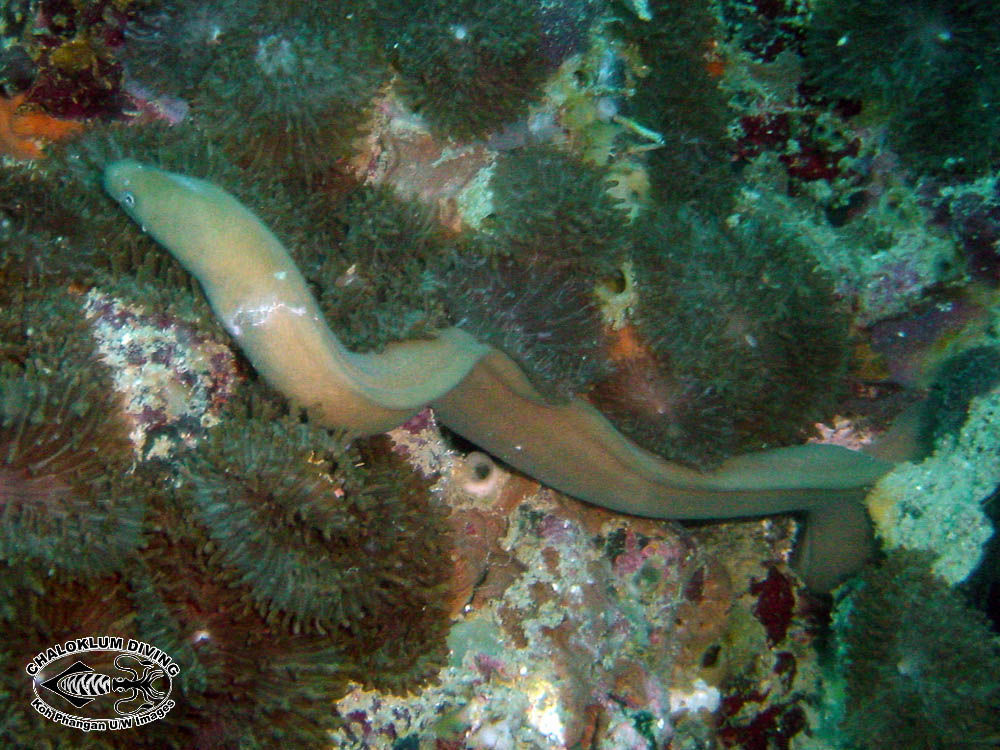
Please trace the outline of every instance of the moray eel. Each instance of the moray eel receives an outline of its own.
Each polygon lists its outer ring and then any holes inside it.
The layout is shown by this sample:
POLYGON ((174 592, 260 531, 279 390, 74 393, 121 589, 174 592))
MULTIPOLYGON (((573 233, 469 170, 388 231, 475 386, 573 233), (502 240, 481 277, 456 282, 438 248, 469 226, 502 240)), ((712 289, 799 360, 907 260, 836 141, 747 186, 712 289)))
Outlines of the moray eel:
POLYGON ((201 284, 216 315, 261 375, 272 385, 324 424, 346 428, 358 434, 373 434, 395 428, 462 379, 488 349, 463 330, 450 328, 433 339, 398 343, 377 354, 350 353, 327 326, 315 300, 286 249, 267 227, 233 196, 209 182, 172 173, 126 160, 108 165, 104 175, 105 189, 140 227, 165 247, 201 284))
POLYGON ((797 551, 799 572, 812 588, 826 590, 859 566, 872 550, 871 531, 861 503, 867 490, 892 464, 834 445, 800 445, 733 457, 712 472, 699 472, 653 455, 626 439, 595 409, 578 398, 556 405, 541 397, 512 359, 457 328, 448 328, 433 338, 397 343, 376 354, 351 353, 327 326, 305 281, 280 241, 252 212, 224 190, 207 182, 124 159, 106 166, 104 188, 134 221, 175 256, 200 282, 217 316, 264 378, 321 423, 363 435, 393 429, 429 403, 444 425, 539 481, 582 500, 624 513, 669 519, 715 519, 798 511, 807 513, 806 529, 797 551))

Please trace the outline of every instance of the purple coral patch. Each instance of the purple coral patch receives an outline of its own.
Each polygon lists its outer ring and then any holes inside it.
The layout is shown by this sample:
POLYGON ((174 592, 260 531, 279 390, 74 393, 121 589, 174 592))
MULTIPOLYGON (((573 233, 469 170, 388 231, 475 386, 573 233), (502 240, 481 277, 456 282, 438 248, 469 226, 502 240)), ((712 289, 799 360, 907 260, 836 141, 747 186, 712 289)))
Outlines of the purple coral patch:
POLYGON ((770 565, 766 579, 751 583, 750 591, 759 598, 753 608, 753 613, 765 628, 769 641, 772 646, 783 641, 791 622, 795 604, 795 598, 791 582, 788 577, 779 572, 776 567, 770 565))
POLYGON ((737 726, 724 726, 718 735, 726 747, 737 747, 743 750, 788 750, 792 739, 807 726, 805 713, 801 707, 779 704, 770 706, 754 716, 750 723, 737 726))

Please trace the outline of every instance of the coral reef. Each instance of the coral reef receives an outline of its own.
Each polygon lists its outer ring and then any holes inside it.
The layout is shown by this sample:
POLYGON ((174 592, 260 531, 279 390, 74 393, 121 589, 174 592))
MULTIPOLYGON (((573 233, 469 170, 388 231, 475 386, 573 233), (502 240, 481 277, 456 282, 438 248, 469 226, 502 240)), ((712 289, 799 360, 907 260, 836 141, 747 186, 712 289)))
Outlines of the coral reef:
MULTIPOLYGON (((871 325, 868 331, 868 345, 889 378, 895 383, 914 388, 931 388, 941 369, 947 361, 982 342, 987 345, 994 343, 989 331, 992 325, 988 297, 984 297, 973 287, 928 293, 905 314, 884 319, 871 325)), ((934 420, 929 411, 926 418, 934 420)))
POLYGON ((935 221, 948 227, 964 252, 967 272, 974 278, 985 282, 995 287, 1000 284, 1000 185, 994 172, 972 182, 923 181, 920 187, 920 196, 933 212, 935 221))
POLYGON ((429 335, 448 324, 439 282, 450 255, 450 244, 429 209, 419 203, 404 201, 391 188, 384 186, 358 188, 344 198, 330 219, 343 235, 334 252, 329 252, 315 275, 320 289, 318 303, 325 316, 337 326, 349 348, 363 351, 383 349, 388 342, 429 335))
POLYGON ((849 747, 878 750, 902 747, 936 749, 990 747, 1000 733, 1000 684, 993 678, 1000 667, 1000 645, 980 612, 970 609, 944 581, 927 571, 928 557, 917 552, 892 552, 885 563, 866 572, 853 590, 839 604, 834 626, 837 637, 837 667, 846 691, 845 713, 840 725, 849 747))
POLYGON ((365 13, 343 14, 335 3, 312 6, 306 16, 297 7, 263 2, 260 9, 230 34, 206 73, 191 104, 195 114, 204 124, 208 137, 221 143, 238 163, 250 165, 254 170, 277 170, 287 178, 313 186, 338 160, 346 156, 366 117, 366 106, 385 77, 385 69, 378 61, 365 13))
POLYGON ((607 192, 610 187, 606 174, 599 169, 582 164, 571 156, 548 146, 530 146, 500 155, 490 181, 494 213, 489 225, 489 234, 496 240, 487 244, 494 252, 511 255, 525 263, 537 261, 585 274, 611 274, 624 259, 623 232, 626 215, 607 192))
MULTIPOLYGON (((934 454, 919 463, 902 463, 875 486, 867 500, 868 508, 886 547, 927 550, 933 553, 933 572, 952 584, 964 580, 979 562, 983 546, 995 531, 982 506, 1000 484, 1000 460, 994 450, 997 426, 1000 421, 1000 393, 995 389, 972 400, 968 407, 968 416, 957 433, 947 432, 936 442, 934 454)), ((953 421, 957 416, 944 413, 943 420, 953 421)))
POLYGON ((847 320, 835 311, 829 279, 808 267, 797 244, 772 227, 748 218, 735 227, 721 227, 711 218, 688 212, 661 212, 638 223, 634 249, 640 300, 636 314, 639 330, 653 355, 667 366, 665 404, 633 414, 626 424, 643 443, 701 465, 710 465, 729 454, 790 442, 807 434, 814 422, 828 417, 841 390, 848 352, 847 320), (703 412, 710 416, 702 423, 694 416, 703 412), (713 434, 706 434, 705 427, 715 427, 713 434))
MULTIPOLYGON (((962 584, 960 589, 970 604, 984 612, 991 622, 994 632, 1000 632, 1000 535, 995 533, 984 546, 980 563, 962 584)), ((983 504, 986 512, 995 529, 1000 527, 1000 494, 996 491, 983 504)))
POLYGON ((860 143, 858 138, 838 132, 829 117, 821 118, 810 112, 793 110, 769 114, 750 114, 740 117, 737 151, 740 160, 746 160, 766 151, 776 152, 789 177, 801 182, 833 181, 842 175, 842 164, 848 163, 859 154, 860 143))
POLYGON ((972 399, 993 390, 1000 382, 1000 349, 995 347, 979 346, 967 350, 946 360, 939 368, 922 412, 918 438, 926 452, 930 453, 938 442, 947 435, 956 435, 967 420, 972 399))
POLYGON ((24 95, 20 94, 9 98, 0 97, 0 154, 20 159, 32 159, 42 156, 44 142, 62 139, 79 131, 82 126, 74 121, 59 119, 38 111, 32 111, 31 105, 26 104, 24 95))
MULTIPOLYGON (((798 601, 787 615, 785 637, 769 648, 762 622, 752 613, 770 607, 769 599, 748 590, 755 578, 779 578, 795 589, 780 563, 774 573, 760 569, 759 558, 784 555, 791 542, 790 527, 754 523, 741 545, 727 544, 719 559, 708 552, 714 540, 733 539, 732 531, 702 529, 690 534, 657 522, 608 516, 607 512, 568 502, 494 466, 499 479, 486 494, 468 494, 461 460, 449 467, 445 460, 441 488, 453 510, 462 578, 472 582, 458 605, 461 612, 448 640, 453 654, 440 684, 408 699, 391 699, 356 689, 337 702, 346 722, 333 736, 340 747, 381 748, 396 742, 521 747, 551 750, 576 745, 594 750, 647 747, 658 742, 681 746, 740 747, 743 738, 777 737, 816 695, 816 670, 810 650, 809 621, 798 601), (725 727, 711 714, 728 705, 725 727)), ((433 428, 423 422, 406 429, 409 436, 434 443, 433 428)))
POLYGON ((414 5, 403 0, 375 3, 380 37, 393 66, 400 74, 402 94, 409 105, 425 118, 434 131, 463 139, 481 137, 525 112, 528 102, 539 96, 545 65, 539 55, 542 38, 538 5, 526 0, 503 0, 499 2, 482 2, 478 0, 430 0, 414 5))
MULTIPOLYGON (((999 264, 996 159, 997 24, 985 2, 837 3, 832 0, 605 0, 317 3, 12 0, 0 8, 0 620, 9 639, 0 656, 0 743, 14 747, 514 747, 783 749, 916 746, 996 742, 997 695, 975 671, 997 661, 994 635, 931 572, 957 582, 978 607, 996 610, 997 500, 996 290, 999 264), (408 361, 444 329, 477 360, 454 394, 386 407, 390 439, 353 439, 324 429, 280 395, 270 392, 212 312, 196 280, 148 236, 161 225, 129 223, 101 191, 101 172, 130 158, 211 192, 221 185, 287 248, 288 264, 274 271, 295 276, 362 371, 393 350, 408 361), (181 666, 170 715, 137 731, 84 734, 37 716, 23 666, 35 653, 81 632, 138 638, 164 648, 181 666), (825 729, 818 724, 817 606, 789 570, 794 537, 852 551, 846 519, 819 518, 832 508, 858 510, 865 487, 886 465, 828 445, 778 446, 809 439, 914 458, 911 434, 874 437, 928 389, 921 463, 898 465, 868 500, 889 560, 838 597, 839 675, 825 674, 827 699, 848 709, 825 729), (783 517, 680 527, 580 505, 507 470, 503 460, 574 494, 632 512, 703 516, 794 508, 781 482, 821 479, 792 489, 814 523, 783 517), (590 405, 597 405, 624 431, 677 463, 661 462, 625 442, 590 405)), ((431 371, 432 357, 402 375, 408 387, 431 371)), ((289 360, 298 342, 286 334, 276 349, 289 360)), ((234 223, 210 247, 230 244, 234 223)))
POLYGON ((29 62, 13 67, 20 72, 7 82, 24 93, 26 100, 38 106, 49 115, 65 118, 84 118, 119 114, 127 105, 128 99, 122 88, 122 67, 115 57, 115 51, 120 43, 127 16, 119 4, 106 0, 80 4, 50 0, 42 2, 11 3, 10 13, 15 22, 4 26, 4 47, 9 53, 20 52, 29 62))
POLYGON ((799 0, 783 0, 777 3, 766 0, 751 0, 744 2, 720 3, 719 13, 727 33, 739 46, 752 54, 757 61, 768 63, 773 62, 789 50, 797 47, 801 36, 802 16, 805 10, 805 4, 799 0))
POLYGON ((996 162, 1000 118, 994 99, 998 85, 1000 26, 993 5, 987 0, 955 3, 950 0, 920 0, 904 7, 890 0, 837 2, 828 0, 817 3, 804 41, 809 78, 826 96, 858 99, 887 121, 890 144, 915 168, 933 172, 957 171, 979 173, 996 162))
POLYGON ((456 143, 448 137, 433 133, 423 119, 406 108, 404 103, 391 89, 375 99, 368 135, 357 143, 358 151, 349 163, 352 176, 368 185, 388 185, 403 200, 420 202, 434 215, 443 228, 453 235, 459 235, 465 227, 478 228, 492 210, 490 197, 487 188, 495 155, 483 142, 456 143))
POLYGON ((865 326, 909 312, 934 292, 961 282, 963 264, 954 240, 933 221, 933 212, 924 207, 916 190, 894 174, 877 177, 878 183, 864 190, 864 210, 848 219, 832 221, 830 203, 840 200, 840 190, 846 197, 859 195, 858 188, 819 181, 825 188, 818 200, 789 195, 792 191, 783 165, 769 153, 755 159, 745 171, 745 176, 755 189, 742 191, 737 204, 738 213, 759 222, 773 221, 773 217, 780 215, 784 233, 801 246, 833 280, 835 294, 850 308, 857 326, 865 326))
POLYGON ((121 396, 123 413, 130 425, 129 436, 137 453, 144 458, 166 458, 182 448, 192 448, 221 418, 222 407, 232 395, 239 379, 238 365, 231 351, 211 337, 195 329, 188 321, 147 313, 145 308, 126 304, 94 288, 83 299, 83 310, 88 319, 100 358, 113 372, 114 386, 121 396))
POLYGON ((445 277, 449 292, 446 304, 453 319, 479 339, 509 354, 524 370, 538 390, 548 396, 565 398, 585 390, 608 371, 604 352, 606 336, 591 285, 571 272, 546 263, 540 257, 528 263, 513 258, 465 258, 458 261, 445 277))

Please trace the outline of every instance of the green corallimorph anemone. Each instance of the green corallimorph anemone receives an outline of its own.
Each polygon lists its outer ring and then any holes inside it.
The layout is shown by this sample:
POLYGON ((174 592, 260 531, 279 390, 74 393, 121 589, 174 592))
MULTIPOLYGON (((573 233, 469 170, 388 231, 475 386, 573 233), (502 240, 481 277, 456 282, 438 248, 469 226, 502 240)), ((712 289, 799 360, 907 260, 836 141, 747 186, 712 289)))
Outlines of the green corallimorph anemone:
POLYGON ((252 591, 255 602, 268 617, 289 621, 298 628, 333 631, 341 627, 377 642, 377 629, 399 616, 415 629, 422 613, 441 612, 435 598, 445 581, 442 561, 447 558, 446 549, 435 549, 432 541, 447 539, 441 517, 427 503, 428 486, 416 480, 412 471, 390 457, 384 446, 363 460, 359 452, 341 449, 326 431, 293 418, 241 419, 230 416, 224 425, 213 430, 207 443, 185 460, 185 473, 195 514, 217 545, 224 561, 240 573, 240 581, 252 591), (406 559, 405 572, 398 564, 406 559))
POLYGON ((947 435, 956 435, 967 420, 970 401, 990 391, 1000 382, 1000 347, 977 346, 947 359, 936 373, 925 404, 921 410, 918 428, 918 439, 924 452, 930 455, 938 441, 947 435))
POLYGON ((599 274, 609 274, 622 262, 624 251, 622 237, 627 214, 607 192, 610 184, 604 171, 589 166, 550 146, 530 146, 500 154, 490 183, 495 211, 490 227, 495 252, 513 256, 523 263, 538 261, 574 271, 595 280, 599 274))
POLYGON ((697 0, 650 0, 652 19, 641 21, 622 0, 615 0, 616 19, 613 26, 624 42, 634 46, 650 72, 636 83, 634 94, 623 102, 623 113, 663 138, 663 146, 648 153, 649 173, 655 199, 660 203, 675 206, 693 203, 715 211, 727 211, 739 183, 731 165, 731 143, 727 129, 733 117, 726 94, 720 89, 718 78, 710 74, 707 56, 723 32, 710 4, 697 0))
POLYGON ((14 564, 30 560, 42 566, 58 565, 75 572, 99 573, 121 564, 124 557, 137 545, 145 508, 143 496, 127 473, 132 462, 131 445, 108 379, 89 374, 96 364, 82 365, 62 363, 54 375, 29 365, 22 374, 9 366, 0 367, 0 483, 3 487, 3 501, 0 505, 0 559, 14 564))
MULTIPOLYGON (((254 408, 251 413, 229 413, 230 426, 219 426, 232 440, 233 446, 216 451, 207 444, 207 455, 182 466, 181 486, 162 493, 154 502, 143 551, 143 564, 133 569, 137 617, 145 632, 155 633, 165 650, 187 660, 184 669, 193 676, 172 720, 196 739, 187 746, 204 746, 212 735, 229 743, 321 747, 329 729, 339 722, 330 703, 345 694, 350 680, 369 687, 399 691, 412 690, 428 680, 443 662, 447 618, 443 612, 444 592, 428 602, 416 578, 428 569, 418 563, 409 576, 406 566, 415 561, 401 556, 417 550, 418 544, 404 545, 372 564, 400 570, 396 593, 410 580, 418 584, 414 591, 401 593, 388 607, 364 609, 364 602, 384 601, 389 595, 365 589, 345 591, 345 611, 352 612, 354 629, 330 624, 324 630, 258 603, 260 587, 274 591, 299 583, 302 578, 281 579, 287 569, 267 570, 259 560, 259 578, 243 584, 244 571, 232 563, 233 543, 217 541, 239 522, 203 513, 193 494, 202 491, 188 473, 192 462, 204 470, 223 456, 243 453, 241 429, 257 435, 268 430, 256 419, 285 421, 277 411, 254 408), (390 640, 395 640, 402 652, 383 659, 390 640)), ((295 519, 263 512, 255 519, 263 525, 252 530, 254 542, 274 534, 275 546, 288 545, 282 552, 290 557, 321 545, 320 532, 299 519, 300 539, 294 539, 295 519)), ((362 562, 365 538, 361 533, 350 541, 355 557, 335 580, 344 581, 351 564, 362 562)), ((379 515, 354 507, 356 527, 382 525, 379 515)), ((228 495, 238 499, 249 480, 237 467, 228 495)), ((448 557, 425 556, 423 560, 436 571, 443 570, 448 557)), ((437 532, 421 542, 430 550, 442 542, 437 532)), ((437 522, 435 513, 429 513, 418 529, 437 522)), ((350 468, 359 478, 367 473, 364 468, 350 468)), ((403 503, 409 513, 415 506, 403 503)))
POLYGON ((441 229, 430 210, 416 202, 403 201, 387 186, 359 188, 346 197, 331 218, 342 227, 343 238, 327 256, 316 275, 319 307, 350 349, 363 351, 380 350, 393 341, 427 335, 447 325, 447 318, 435 282, 450 255, 450 249, 441 229))
MULTIPOLYGON (((72 181, 51 176, 32 163, 12 163, 0 170, 0 246, 7 270, 38 279, 76 277, 80 266, 85 266, 91 251, 86 250, 97 242, 103 228, 101 217, 88 213, 82 217, 73 200, 72 181)), ((106 203, 95 196, 92 185, 84 190, 88 203, 106 203)), ((122 234, 124 229, 120 225, 107 227, 111 233, 122 234)))
POLYGON ((853 569, 868 551, 870 536, 859 501, 868 487, 889 468, 888 463, 832 445, 802 445, 737 456, 704 474, 659 458, 632 444, 592 407, 576 398, 559 405, 544 400, 509 356, 485 346, 458 328, 446 329, 433 339, 399 342, 378 355, 349 352, 322 319, 312 295, 281 242, 244 206, 215 185, 127 160, 108 165, 104 187, 126 213, 164 245, 200 280, 217 314, 265 379, 323 424, 364 434, 379 432, 401 423, 428 401, 446 425, 502 459, 568 494, 623 512, 666 518, 715 518, 804 510, 823 520, 840 519, 843 523, 819 523, 825 540, 807 540, 804 575, 824 587, 853 569))
POLYGON ((201 0, 133 0, 128 5, 129 17, 125 29, 125 44, 117 53, 133 90, 146 90, 151 96, 168 95, 187 98, 194 94, 212 63, 233 43, 241 30, 249 23, 262 4, 262 0, 224 0, 212 2, 201 0))
POLYGON ((822 0, 816 3, 804 43, 808 78, 825 96, 858 99, 888 123, 889 144, 913 167, 932 172, 980 172, 995 163, 1000 154, 1000 15, 993 0, 915 0, 901 4, 892 0, 822 0))
POLYGON ((666 452, 699 465, 712 466, 727 456, 800 441, 811 434, 814 423, 830 417, 840 395, 846 390, 844 380, 850 351, 847 317, 837 309, 830 279, 810 266, 806 250, 774 228, 748 219, 733 228, 692 211, 663 211, 636 224, 634 248, 636 271, 641 290, 637 316, 639 328, 676 383, 661 413, 636 414, 624 423, 644 445, 655 439, 666 440, 666 452), (704 411, 708 417, 700 422, 695 415, 704 411))
POLYGON ((538 48, 541 41, 537 4, 528 0, 500 0, 496 3, 477 0, 423 0, 417 4, 403 0, 372 3, 386 53, 399 73, 402 96, 440 134, 461 139, 481 137, 526 113, 528 103, 538 97, 545 72, 538 48))
POLYGON ((238 162, 260 169, 275 169, 309 185, 319 182, 337 161, 352 152, 352 142, 359 136, 370 102, 379 86, 389 77, 388 68, 381 62, 366 14, 345 12, 339 3, 267 3, 229 40, 205 75, 193 104, 196 118, 202 121, 209 139, 222 145, 238 162))
POLYGON ((76 153, 63 159, 63 150, 52 148, 46 159, 38 164, 11 164, 0 171, 0 216, 3 222, 2 249, 4 259, 10 263, 8 270, 22 274, 38 283, 59 284, 70 278, 81 284, 93 283, 106 270, 134 266, 139 246, 150 250, 151 245, 140 233, 115 221, 107 200, 102 200, 95 190, 96 184, 63 167, 75 161, 76 153))
MULTIPOLYGON (((0 564, 1 624, 9 637, 0 653, 0 741, 7 747, 154 748, 175 747, 322 747, 337 719, 330 706, 346 689, 350 659, 329 635, 302 635, 270 623, 245 602, 247 591, 235 582, 233 572, 218 563, 208 540, 185 516, 191 514, 165 486, 171 479, 161 475, 150 483, 151 509, 142 546, 118 571, 102 576, 69 576, 59 567, 40 572, 28 567, 12 568, 0 564), (83 733, 42 719, 32 707, 32 682, 24 675, 27 661, 52 646, 82 635, 107 635, 133 638, 161 649, 181 667, 169 695, 176 704, 164 718, 133 730, 83 733)), ((89 654, 85 662, 98 671, 114 675, 113 653, 89 654)), ((111 713, 108 701, 98 699, 90 708, 101 718, 111 713)))
MULTIPOLYGON (((136 612, 137 590, 149 585, 137 582, 134 564, 130 572, 78 581, 47 577, 32 580, 21 570, 4 568, 0 572, 20 582, 4 595, 19 608, 0 620, 10 640, 0 652, 0 742, 11 748, 94 748, 277 747, 319 748, 328 746, 329 729, 339 723, 331 704, 345 692, 347 679, 342 652, 328 637, 298 635, 270 629, 264 619, 238 602, 242 592, 225 581, 210 578, 220 571, 205 563, 205 556, 191 546, 177 546, 161 566, 162 573, 177 576, 164 590, 172 606, 181 611, 185 605, 210 613, 206 618, 179 615, 168 631, 147 629, 148 620, 136 612), (32 706, 32 682, 25 674, 25 663, 49 647, 85 634, 113 635, 149 643, 166 652, 182 670, 173 683, 170 698, 176 703, 164 718, 131 730, 86 733, 42 718, 32 706), (195 622, 208 628, 190 628, 195 622), (202 679, 188 679, 194 673, 202 679)), ((112 654, 87 654, 85 661, 98 672, 116 675, 112 654)), ((106 718, 111 711, 107 701, 98 699, 93 707, 94 715, 106 718)))
POLYGON ((525 262, 509 257, 479 257, 461 257, 442 279, 448 292, 446 304, 454 320, 480 340, 504 352, 514 359, 541 393, 550 398, 566 399, 584 391, 609 370, 606 355, 607 338, 592 284, 569 269, 557 267, 543 261, 525 262))
POLYGON ((851 750, 894 750, 902 747, 923 750, 966 750, 995 747, 1000 733, 1000 643, 982 613, 967 606, 958 592, 930 572, 931 554, 893 550, 882 565, 867 570, 839 605, 833 626, 838 641, 837 668, 846 690, 846 703, 840 729, 851 750))
MULTIPOLYGON (((346 454, 330 447, 327 433, 309 427, 318 452, 333 452, 346 460, 336 468, 347 498, 336 509, 320 508, 307 519, 294 507, 284 518, 268 505, 256 518, 262 525, 255 535, 285 543, 296 553, 333 549, 308 522, 341 512, 352 531, 335 560, 347 580, 356 566, 368 573, 342 594, 351 623, 321 629, 257 603, 257 586, 277 591, 302 581, 286 569, 268 569, 273 556, 256 562, 264 568, 248 585, 227 554, 233 546, 217 539, 234 520, 200 512, 190 477, 180 486, 168 465, 150 461, 137 468, 150 506, 140 538, 114 571, 75 573, 73 562, 62 558, 40 567, 31 559, 15 566, 0 560, 0 624, 8 636, 0 650, 0 742, 6 747, 156 748, 169 747, 324 747, 339 719, 332 704, 348 690, 350 680, 369 688, 398 692, 414 690, 432 679, 446 659, 446 580, 450 567, 441 515, 426 504, 427 485, 388 451, 388 441, 367 442, 346 454), (170 696, 177 703, 164 718, 132 731, 83 733, 43 721, 31 706, 32 686, 24 665, 39 652, 71 638, 94 634, 134 638, 162 649, 181 667, 170 696)), ((262 398, 258 406, 229 414, 230 426, 218 428, 231 444, 216 450, 208 444, 202 466, 217 460, 246 458, 243 432, 254 438, 298 423, 262 398)), ((254 480, 227 465, 232 477, 212 481, 230 484, 229 494, 238 498, 254 480)), ((114 674, 113 664, 103 655, 86 661, 97 670, 114 674)), ((97 715, 107 715, 107 701, 93 704, 97 715)), ((300 590, 300 598, 318 592, 300 590)))
POLYGON ((33 564, 45 569, 53 567, 84 574, 101 574, 118 567, 138 543, 145 506, 142 487, 129 473, 135 457, 108 371, 99 363, 78 309, 71 298, 48 299, 38 289, 5 286, 0 294, 0 507, 0 560, 12 565, 33 564))
MULTIPOLYGON (((721 396, 699 381, 695 375, 675 371, 668 356, 659 356, 650 350, 614 362, 612 371, 586 393, 587 400, 601 410, 619 430, 644 448, 690 466, 706 469, 716 465, 733 452, 733 446, 738 444, 737 428, 724 406, 721 396)), ((650 346, 640 338, 640 345, 650 346)))

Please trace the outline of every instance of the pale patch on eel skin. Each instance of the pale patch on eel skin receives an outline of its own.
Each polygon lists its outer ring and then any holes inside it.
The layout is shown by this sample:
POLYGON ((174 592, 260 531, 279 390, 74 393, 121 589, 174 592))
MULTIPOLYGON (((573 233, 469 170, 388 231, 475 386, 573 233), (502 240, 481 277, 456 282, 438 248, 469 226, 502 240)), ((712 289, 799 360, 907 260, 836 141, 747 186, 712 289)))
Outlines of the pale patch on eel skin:
POLYGON ((582 500, 625 513, 671 519, 714 519, 803 511, 809 516, 798 554, 799 571, 812 587, 825 590, 861 564, 871 551, 871 533, 861 502, 867 490, 892 464, 833 445, 802 445, 737 456, 710 472, 700 472, 664 460, 634 445, 592 407, 579 399, 555 405, 540 396, 513 360, 457 328, 446 329, 433 338, 396 343, 377 354, 350 353, 326 324, 304 280, 281 242, 252 212, 224 190, 208 182, 124 159, 108 165, 104 175, 104 188, 142 228, 166 248, 200 281, 212 308, 262 376, 320 423, 362 435, 381 432, 397 426, 429 403, 446 426, 543 483, 582 500))

